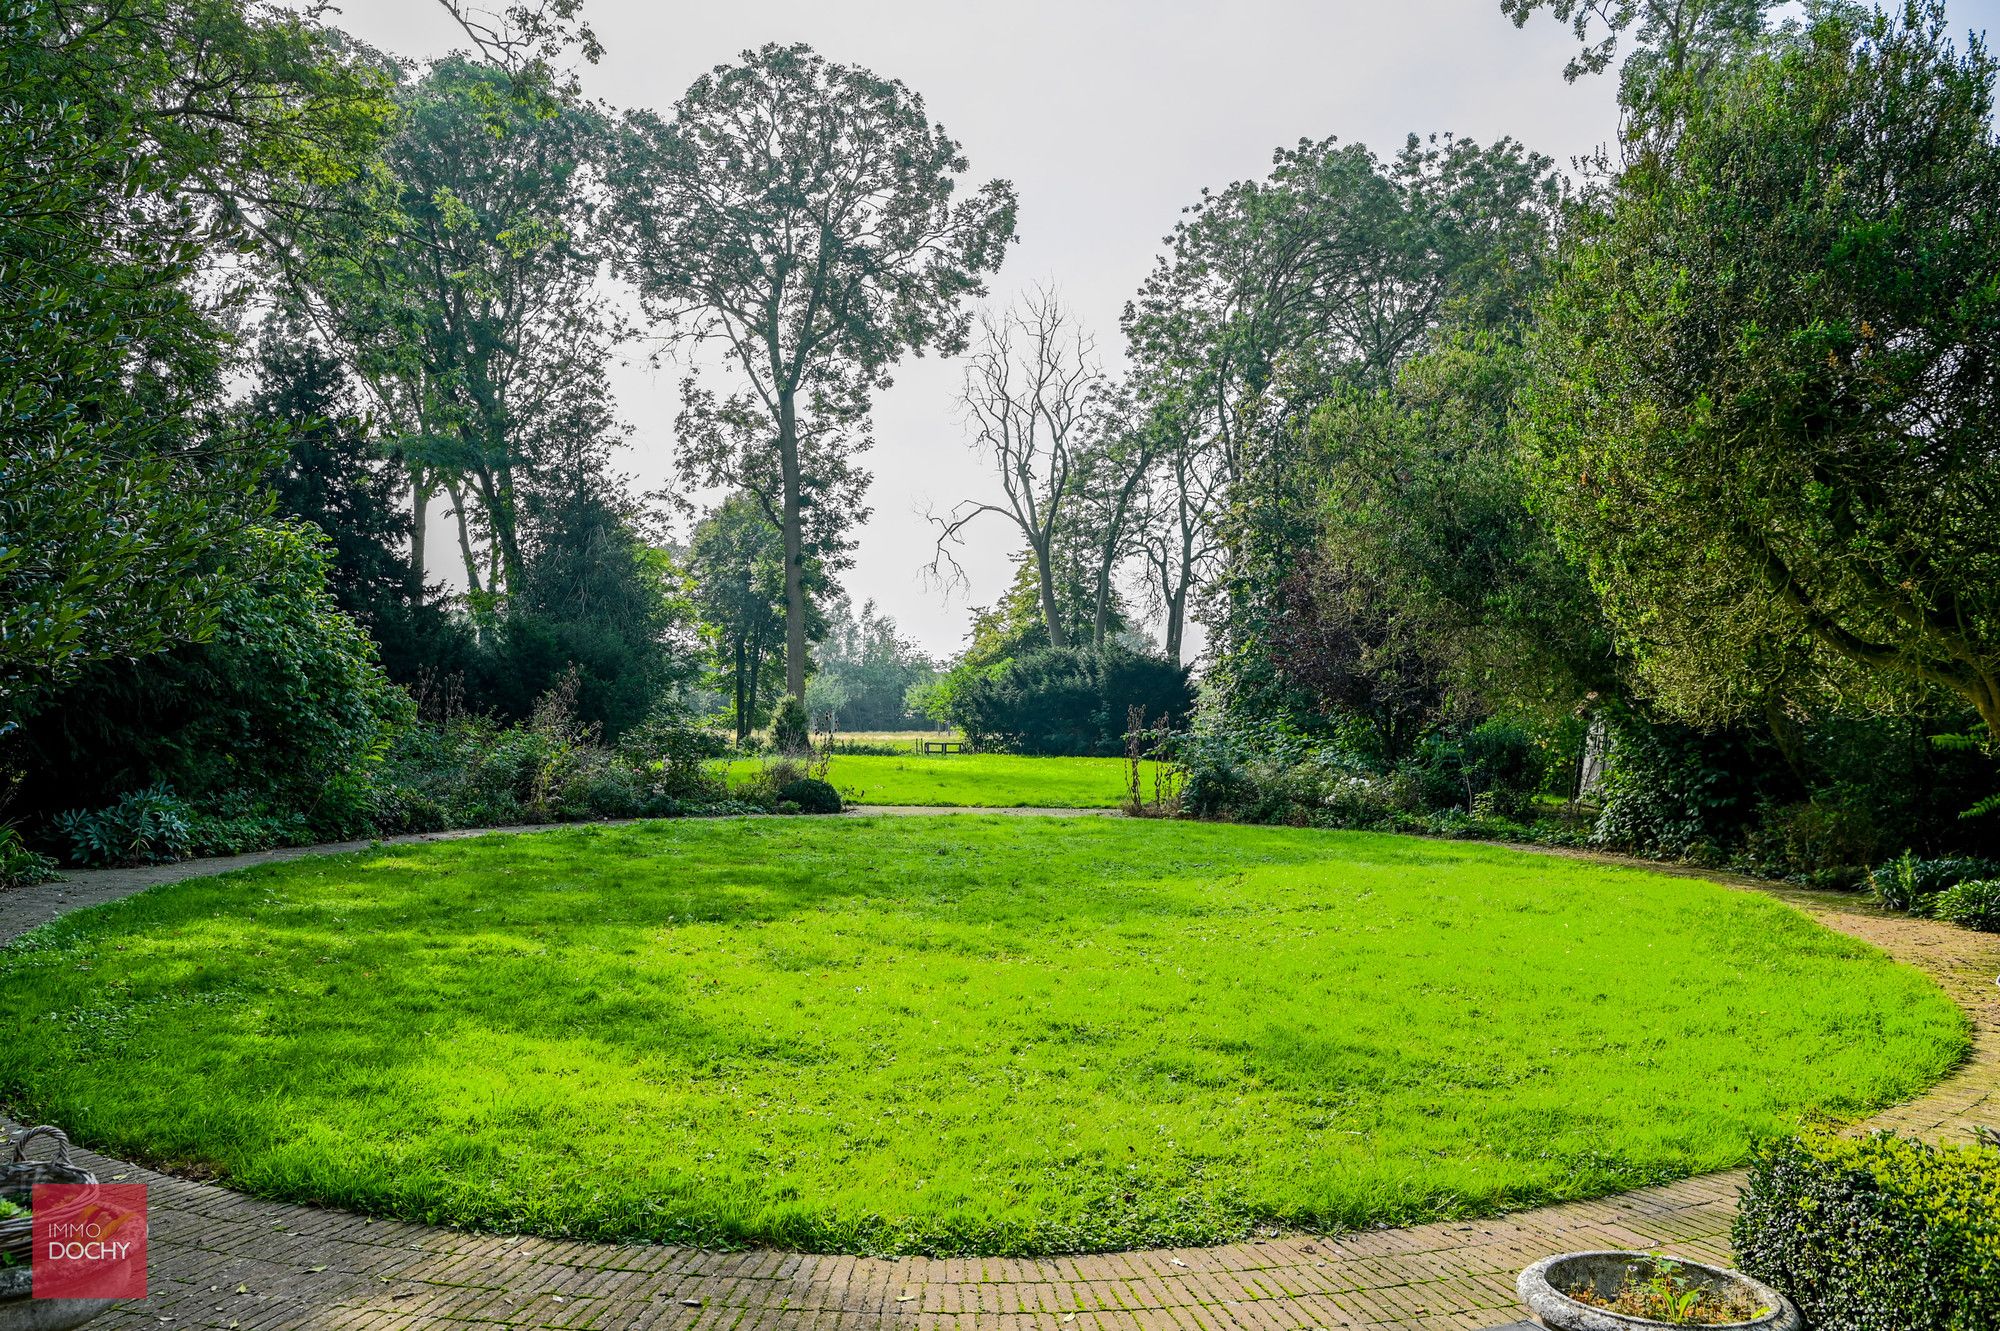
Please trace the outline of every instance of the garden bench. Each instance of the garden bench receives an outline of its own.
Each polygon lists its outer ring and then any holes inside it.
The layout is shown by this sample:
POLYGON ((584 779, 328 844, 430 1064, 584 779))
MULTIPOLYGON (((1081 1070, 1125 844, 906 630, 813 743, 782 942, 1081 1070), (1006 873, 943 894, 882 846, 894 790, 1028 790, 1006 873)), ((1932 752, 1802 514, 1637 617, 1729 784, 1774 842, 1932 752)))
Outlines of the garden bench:
POLYGON ((923 750, 925 755, 939 754, 962 753, 964 749, 963 743, 956 741, 928 741, 924 741, 923 750))

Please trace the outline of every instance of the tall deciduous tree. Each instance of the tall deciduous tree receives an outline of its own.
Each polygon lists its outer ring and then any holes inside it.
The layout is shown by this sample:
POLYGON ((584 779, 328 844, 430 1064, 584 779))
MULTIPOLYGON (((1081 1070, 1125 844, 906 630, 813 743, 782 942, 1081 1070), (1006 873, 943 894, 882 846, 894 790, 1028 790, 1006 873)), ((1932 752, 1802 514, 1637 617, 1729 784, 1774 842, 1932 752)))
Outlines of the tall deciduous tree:
POLYGON ((1110 635, 1118 597, 1116 578, 1119 568, 1141 550, 1148 535, 1145 499, 1164 439, 1139 417, 1126 386, 1105 393, 1085 432, 1077 458, 1073 483, 1075 524, 1093 549, 1094 577, 1091 647, 1102 652, 1110 635))
POLYGON ((1382 387, 1441 328, 1518 322, 1537 288, 1561 189, 1548 161, 1507 140, 1486 147, 1461 138, 1411 139, 1386 163, 1362 146, 1309 141, 1277 154, 1270 176, 1205 195, 1170 237, 1170 247, 1125 313, 1137 396, 1150 410, 1168 411, 1220 466, 1224 484, 1217 594, 1211 597, 1211 643, 1221 666, 1208 680, 1251 698, 1270 668, 1264 652, 1275 592, 1315 533, 1317 481, 1308 468, 1303 434, 1313 408, 1344 387, 1382 387))
POLYGON ((1310 428, 1314 468, 1323 478, 1319 546, 1365 576, 1380 607, 1407 623, 1452 667, 1458 689, 1487 706, 1569 711, 1591 695, 1613 693, 1617 683, 1610 638, 1582 568, 1559 551, 1546 517, 1531 511, 1513 412, 1528 365, 1517 334, 1484 332, 1451 339, 1405 364, 1390 388, 1344 392, 1317 409, 1310 428))
POLYGON ((1674 89, 1678 130, 1670 152, 1640 156, 1619 179, 1606 211, 1589 218, 1534 341, 1537 372, 1527 409, 1538 456, 1537 489, 1662 701, 1683 715, 1709 721, 1754 707, 1780 675, 1806 666, 1874 684, 1899 679, 1944 689, 1970 703, 2000 738, 2000 295, 2000 152, 1992 123, 1995 62, 1977 41, 1961 55, 1946 38, 1942 5, 1924 2, 1894 18, 1833 9, 1702 90, 1674 89))
POLYGON ((135 658, 210 635, 220 611, 263 557, 244 537, 268 502, 260 481, 271 454, 267 442, 226 428, 219 413, 241 283, 215 280, 219 258, 254 244, 262 228, 294 206, 309 184, 351 178, 372 148, 388 111, 383 82, 349 64, 326 32, 300 16, 221 0, 81 0, 77 3, 9 5, 0 11, 0 330, 0 400, 7 404, 7 458, 0 470, 0 732, 90 661, 135 658))
MULTIPOLYGON (((382 154, 389 182, 369 181, 362 196, 344 197, 345 225, 315 227, 289 271, 302 306, 371 390, 382 427, 409 471, 413 532, 422 533, 430 500, 442 489, 458 513, 465 574, 473 591, 518 589, 523 574, 519 474, 540 464, 533 447, 552 422, 571 418, 604 396, 603 367, 622 330, 594 285, 604 261, 596 245, 597 179, 609 139, 605 121, 589 108, 522 98, 507 71, 453 57, 398 92, 398 128, 382 154), (477 558, 475 541, 487 547, 488 560, 477 558)), ((412 547, 411 589, 420 591, 424 574, 421 542, 412 547)))
POLYGON ((865 416, 871 392, 886 386, 889 368, 908 352, 960 350, 967 334, 966 298, 979 295, 1013 235, 1015 207, 1011 186, 994 180, 963 199, 954 197, 968 166, 957 144, 927 118, 922 99, 901 83, 827 61, 806 47, 769 45, 696 80, 667 122, 646 111, 631 115, 615 183, 623 269, 636 281, 650 313, 683 340, 718 342, 747 387, 724 401, 746 402, 762 413, 776 483, 785 551, 787 689, 803 700, 807 665, 805 500, 809 480, 800 439, 815 430, 832 439, 865 416))
POLYGON ((1041 290, 1005 313, 982 318, 982 335, 967 365, 960 401, 972 433, 974 449, 989 463, 1002 495, 999 501, 965 500, 935 524, 939 527, 932 573, 960 576, 951 550, 971 523, 990 513, 1014 524, 1030 555, 1037 580, 1039 603, 1051 646, 1070 647, 1068 628, 1057 603, 1059 548, 1071 533, 1081 455, 1103 378, 1092 340, 1052 290, 1041 290))
POLYGON ((1645 63, 1681 74, 1713 70, 1719 56, 1741 48, 1742 36, 1759 32, 1774 0, 1501 0, 1501 10, 1520 28, 1538 11, 1548 10, 1555 19, 1568 25, 1583 48, 1565 67, 1565 78, 1573 82, 1584 76, 1604 72, 1615 58, 1622 35, 1630 28, 1635 49, 1631 54, 1645 63))

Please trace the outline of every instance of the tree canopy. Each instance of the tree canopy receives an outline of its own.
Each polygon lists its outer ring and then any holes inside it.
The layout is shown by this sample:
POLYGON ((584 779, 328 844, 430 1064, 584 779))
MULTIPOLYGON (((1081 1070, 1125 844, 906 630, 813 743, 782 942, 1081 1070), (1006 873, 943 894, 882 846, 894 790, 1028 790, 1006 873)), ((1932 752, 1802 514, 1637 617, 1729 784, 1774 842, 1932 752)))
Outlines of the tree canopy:
POLYGON ((251 292, 222 274, 232 257, 322 184, 358 177, 389 114, 384 81, 309 20, 279 10, 247 12, 231 0, 98 0, 83 5, 13 5, 0 14, 0 153, 9 164, 0 193, 0 395, 8 405, 8 462, 0 471, 0 729, 92 661, 137 657, 209 635, 234 588, 256 571, 262 548, 244 535, 268 507, 260 482, 274 446, 221 421, 233 317, 251 292))
POLYGON ((1978 43, 1959 53, 1945 37, 1942 6, 1914 3, 1897 17, 1832 10, 1749 58, 1728 78, 1673 90, 1677 135, 1668 151, 1641 157, 1622 173, 1602 208, 1586 217, 1534 339, 1536 377, 1527 403, 1540 501, 1581 560, 1652 691, 1676 713, 1708 723, 1762 708, 1766 699, 1881 688, 1897 680, 1960 696, 2000 736, 2000 464, 1992 424, 2000 407, 2000 215, 2000 150, 1991 127, 1994 63, 1978 43))
POLYGON ((720 343, 741 385, 715 407, 734 423, 755 419, 768 447, 732 428, 727 463, 739 485, 770 463, 785 548, 787 689, 802 700, 807 669, 804 511, 819 470, 812 443, 843 452, 890 368, 909 352, 956 352, 966 339, 966 299, 983 293, 983 276, 997 268, 1015 228, 1012 187, 996 180, 957 198, 967 163, 957 144, 929 120, 921 97, 901 83, 827 61, 806 47, 772 44, 695 81, 667 121, 647 110, 630 114, 614 182, 622 269, 636 282, 651 314, 682 338, 720 343))

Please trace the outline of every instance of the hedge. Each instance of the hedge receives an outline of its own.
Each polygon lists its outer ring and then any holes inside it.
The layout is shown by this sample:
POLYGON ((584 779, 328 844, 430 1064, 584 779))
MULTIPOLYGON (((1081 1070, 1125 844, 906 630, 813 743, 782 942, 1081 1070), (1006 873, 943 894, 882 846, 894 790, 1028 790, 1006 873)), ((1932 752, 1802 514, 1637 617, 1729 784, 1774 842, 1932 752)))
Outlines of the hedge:
POLYGON ((1937 1146, 1885 1132, 1857 1138, 1817 1132, 1770 1145, 1758 1154, 1740 1204, 1732 1235, 1741 1268, 1790 1296, 1815 1331, 1993 1331, 2000 1326, 2000 1150, 1989 1144, 1937 1146))

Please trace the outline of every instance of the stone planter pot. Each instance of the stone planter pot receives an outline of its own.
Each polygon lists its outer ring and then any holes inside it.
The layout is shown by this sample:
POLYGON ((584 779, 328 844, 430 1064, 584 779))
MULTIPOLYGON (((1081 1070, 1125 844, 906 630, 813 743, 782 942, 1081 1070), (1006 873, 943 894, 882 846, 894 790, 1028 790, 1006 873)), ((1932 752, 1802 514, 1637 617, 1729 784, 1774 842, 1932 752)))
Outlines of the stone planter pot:
MULTIPOLYGON (((1557 1255, 1530 1266, 1517 1278, 1517 1291, 1539 1324, 1551 1331, 1643 1331, 1647 1328, 1669 1328, 1675 1324, 1610 1311, 1571 1299, 1566 1291, 1587 1286, 1608 1299, 1616 1294, 1635 1270, 1641 1279, 1650 1276, 1656 1260, 1653 1254, 1625 1251, 1596 1251, 1557 1255)), ((1707 1289, 1727 1306, 1742 1309, 1743 1320, 1720 1324, 1734 1331, 1802 1331, 1803 1323, 1795 1308, 1782 1294, 1741 1273, 1676 1259, 1676 1277, 1707 1289)))
POLYGON ((115 1301, 98 1299, 32 1299, 32 1273, 25 1267, 0 1268, 0 1331, 69 1331, 90 1321, 111 1308, 115 1301))
MULTIPOLYGON (((26 1215, 0 1222, 0 1249, 16 1264, 0 1267, 0 1331, 67 1331, 90 1321, 113 1306, 113 1300, 32 1299, 31 1246, 32 1218, 26 1215)), ((59 1129, 44 1126, 30 1129, 15 1138, 11 1162, 0 1166, 0 1196, 26 1206, 37 1183, 57 1183, 88 1186, 96 1184, 94 1175, 70 1163, 68 1138, 59 1129), (56 1154, 52 1160, 36 1161, 27 1158, 28 1145, 43 1137, 55 1142, 56 1154)))

